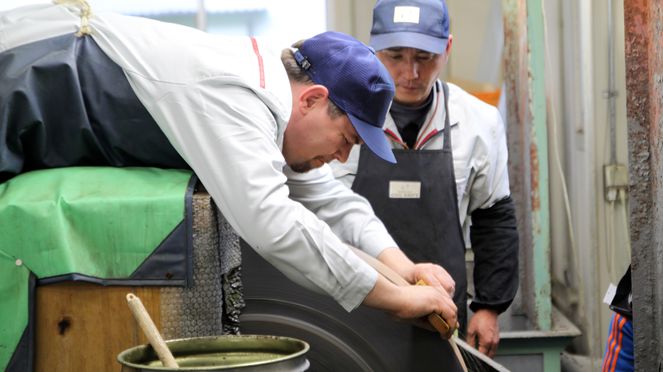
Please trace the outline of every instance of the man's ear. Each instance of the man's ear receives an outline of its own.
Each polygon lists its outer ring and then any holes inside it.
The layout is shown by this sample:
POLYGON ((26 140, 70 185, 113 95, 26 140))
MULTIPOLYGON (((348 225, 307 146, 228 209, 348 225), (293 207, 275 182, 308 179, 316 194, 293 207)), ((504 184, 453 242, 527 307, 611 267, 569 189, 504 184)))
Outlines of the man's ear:
POLYGON ((450 33, 447 44, 445 51, 445 60, 448 61, 449 55, 452 48, 453 37, 450 33))
POLYGON ((304 115, 315 107, 320 104, 324 104, 328 98, 329 93, 327 88, 325 86, 317 84, 313 84, 315 85, 308 86, 301 91, 299 97, 299 107, 301 111, 304 115))

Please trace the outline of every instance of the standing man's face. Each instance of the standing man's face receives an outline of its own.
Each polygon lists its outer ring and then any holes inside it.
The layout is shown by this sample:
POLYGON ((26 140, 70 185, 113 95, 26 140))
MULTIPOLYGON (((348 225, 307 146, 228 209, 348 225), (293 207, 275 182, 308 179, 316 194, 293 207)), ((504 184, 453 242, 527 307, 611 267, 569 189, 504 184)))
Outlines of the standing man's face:
MULTIPOLYGON (((410 106, 417 106, 423 104, 428 97, 434 84, 440 73, 446 64, 449 48, 447 48, 447 52, 443 54, 435 54, 418 49, 412 48, 387 48, 376 53, 378 57, 390 73, 394 81, 396 89, 395 94, 394 101, 400 104, 410 106)), ((449 47, 452 41, 449 40, 449 47)))

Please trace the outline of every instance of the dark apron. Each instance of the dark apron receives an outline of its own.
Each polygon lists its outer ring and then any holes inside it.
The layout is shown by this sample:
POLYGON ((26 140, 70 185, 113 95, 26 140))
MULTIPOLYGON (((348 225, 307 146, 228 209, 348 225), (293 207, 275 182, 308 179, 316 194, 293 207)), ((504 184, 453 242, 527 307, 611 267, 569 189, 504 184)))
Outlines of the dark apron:
POLYGON ((368 199, 376 214, 380 218, 403 252, 416 263, 429 262, 438 264, 447 270, 455 281, 454 301, 458 308, 458 318, 463 331, 466 325, 466 300, 467 285, 465 261, 465 246, 459 218, 450 134, 450 125, 448 112, 448 86, 443 84, 446 114, 443 149, 418 151, 399 149, 393 151, 397 161, 396 165, 388 163, 374 155, 366 146, 362 144, 357 173, 351 189, 368 199), (406 181, 410 187, 401 188, 399 193, 393 181, 406 181), (420 183, 420 191, 416 192, 416 183, 420 183), (398 193, 390 198, 390 183, 392 192, 398 193))

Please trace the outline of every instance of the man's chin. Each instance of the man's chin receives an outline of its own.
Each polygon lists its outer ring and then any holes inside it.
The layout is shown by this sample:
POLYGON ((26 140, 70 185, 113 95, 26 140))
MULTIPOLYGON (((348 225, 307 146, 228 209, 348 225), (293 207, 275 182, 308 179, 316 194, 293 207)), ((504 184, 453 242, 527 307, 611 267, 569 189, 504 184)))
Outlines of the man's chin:
POLYGON ((289 166, 291 170, 297 173, 305 173, 309 171, 313 168, 310 163, 297 163, 299 164, 295 164, 289 165, 289 166))
POLYGON ((290 169, 295 172, 298 173, 305 173, 317 168, 318 168, 325 164, 325 162, 320 160, 310 160, 312 161, 305 162, 289 165, 290 169))
POLYGON ((421 94, 417 91, 410 91, 406 92, 397 92, 396 96, 394 97, 394 101, 404 106, 416 106, 420 105, 424 102, 427 97, 421 94))

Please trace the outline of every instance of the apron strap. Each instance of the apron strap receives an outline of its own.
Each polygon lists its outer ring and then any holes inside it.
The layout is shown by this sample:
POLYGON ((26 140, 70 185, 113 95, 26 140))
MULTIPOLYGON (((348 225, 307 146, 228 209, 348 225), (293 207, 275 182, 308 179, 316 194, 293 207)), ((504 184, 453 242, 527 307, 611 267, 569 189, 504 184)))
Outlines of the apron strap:
POLYGON ((450 126, 450 122, 448 104, 448 99, 449 91, 447 82, 442 82, 444 100, 445 116, 444 133, 443 152, 451 152, 451 145, 450 126))

